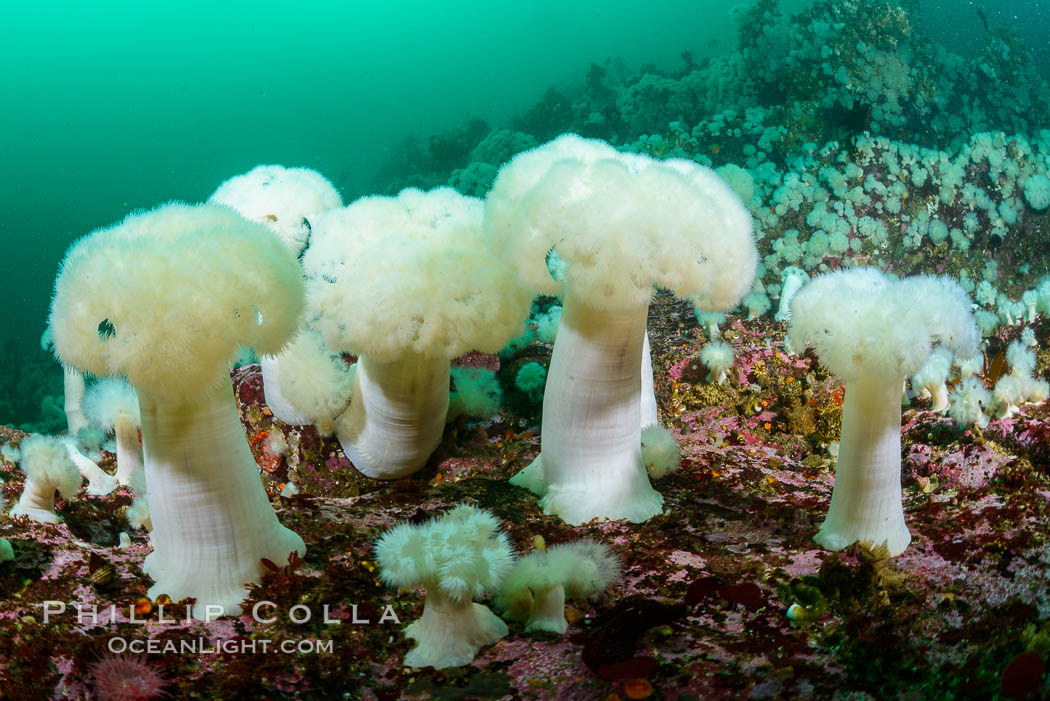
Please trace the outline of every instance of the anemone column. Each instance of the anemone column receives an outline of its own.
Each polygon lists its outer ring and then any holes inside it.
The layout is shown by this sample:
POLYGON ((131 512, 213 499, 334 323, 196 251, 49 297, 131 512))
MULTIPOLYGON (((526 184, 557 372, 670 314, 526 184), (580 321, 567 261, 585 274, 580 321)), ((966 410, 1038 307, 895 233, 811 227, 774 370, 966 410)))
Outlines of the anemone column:
POLYGON ((119 483, 125 485, 133 485, 136 475, 143 467, 138 431, 136 426, 130 418, 122 417, 117 420, 114 425, 117 454, 117 467, 116 478, 119 483))
POLYGON ((385 362, 363 356, 359 358, 354 377, 353 397, 349 409, 336 421, 336 433, 349 459, 360 472, 375 479, 393 479, 406 476, 420 469, 440 442, 449 403, 449 384, 450 362, 447 358, 429 358, 409 352, 397 360, 385 362))
POLYGON ((575 525, 597 517, 642 522, 661 511, 663 499, 649 483, 641 455, 641 375, 647 306, 625 313, 611 313, 595 309, 574 300, 571 293, 566 295, 561 324, 553 352, 544 396, 541 435, 541 455, 510 482, 527 488, 540 496, 543 512, 575 525))
POLYGON ((293 551, 302 556, 306 551, 302 538, 279 523, 262 486, 259 471, 247 443, 230 384, 226 384, 194 401, 175 403, 142 388, 138 389, 144 440, 146 486, 150 501, 153 552, 147 556, 142 569, 155 581, 147 594, 152 600, 164 593, 176 601, 189 596, 198 599, 191 614, 199 619, 208 615, 207 605, 221 606, 223 615, 237 614, 248 591, 246 583, 259 581, 262 558, 284 564, 293 551))
POLYGON ((84 415, 82 405, 85 393, 86 383, 83 373, 72 367, 64 366, 64 410, 67 420, 67 430, 70 435, 76 438, 80 430, 88 425, 84 415))
POLYGON ((644 336, 643 348, 642 352, 640 406, 640 427, 643 429, 659 423, 658 410, 655 394, 653 372, 648 332, 644 336))
POLYGON ((867 541, 876 546, 885 543, 891 555, 897 555, 906 549, 911 540, 905 521, 901 496, 901 413, 899 388, 904 377, 863 377, 848 383, 843 408, 840 447, 832 497, 828 514, 814 541, 831 551, 841 550, 854 542, 867 541))
POLYGON ((497 641, 508 634, 508 626, 487 607, 469 599, 457 601, 442 592, 436 582, 428 582, 422 617, 405 628, 405 637, 416 641, 415 647, 406 654, 404 661, 405 667, 418 668, 430 666, 441 668, 469 665, 481 647, 497 641))

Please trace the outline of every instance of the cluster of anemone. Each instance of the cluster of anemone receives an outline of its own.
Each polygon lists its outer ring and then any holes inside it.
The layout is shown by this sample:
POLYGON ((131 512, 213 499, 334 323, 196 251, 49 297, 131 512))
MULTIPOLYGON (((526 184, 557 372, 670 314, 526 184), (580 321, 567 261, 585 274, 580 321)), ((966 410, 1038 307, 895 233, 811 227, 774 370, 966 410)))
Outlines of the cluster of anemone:
MULTIPOLYGON (((788 347, 812 349, 847 385, 834 490, 816 542, 833 551, 866 540, 898 555, 909 543, 900 493, 900 402, 903 383, 960 424, 982 426, 1050 393, 1037 374, 1030 329, 1004 351, 1007 372, 988 388, 980 378, 980 338, 1050 313, 1050 277, 1017 283, 981 259, 986 249, 1014 246, 1027 225, 1050 209, 1050 132, 1034 133, 1047 107, 1022 89, 1033 79, 994 36, 973 63, 927 49, 900 6, 818 0, 796 17, 780 15, 773 0, 735 11, 742 27, 739 50, 677 76, 634 75, 587 115, 590 124, 618 118, 627 149, 672 159, 662 161, 568 134, 540 147, 534 136, 501 128, 485 136, 445 187, 344 203, 333 185, 310 169, 261 166, 227 181, 202 205, 167 204, 86 236, 70 249, 57 280, 48 334, 63 365, 68 438, 29 436, 16 456, 27 478, 13 515, 56 523, 55 495, 104 494, 121 482, 140 493, 125 513, 131 526, 150 529, 149 597, 194 598, 197 617, 215 605, 234 614, 265 560, 280 563, 306 549, 302 539, 281 525, 258 479, 226 373, 233 357, 248 348, 260 356, 266 400, 277 420, 335 434, 357 469, 374 478, 401 478, 420 469, 434 452, 449 418, 496 416, 503 394, 495 372, 451 365, 452 359, 472 349, 512 356, 534 342, 554 345, 549 364, 523 363, 512 377, 514 388, 543 407, 540 454, 511 481, 538 494, 544 512, 576 525, 598 517, 643 522, 664 510, 652 483, 678 469, 679 445, 659 422, 645 320, 656 286, 691 301, 708 340, 699 353, 710 383, 727 382, 735 353, 718 329, 732 310, 789 323, 788 347), (872 131, 843 142, 790 128, 813 107, 866 115, 872 131), (884 274, 891 246, 965 263, 956 281, 932 276, 898 279, 884 274), (91 426, 113 432, 118 474, 109 476, 80 449, 91 426), (904 144, 906 124, 924 118, 938 143, 904 144), (934 109, 933 95, 963 103, 966 115, 953 121, 934 109), (994 77, 985 95, 971 91, 974 73, 994 77), (536 293, 560 298, 527 316, 536 293)), ((479 598, 531 631, 566 632, 565 599, 592 600, 616 582, 620 565, 607 546, 588 540, 538 549, 518 560, 495 515, 462 505, 423 524, 401 523, 383 534, 374 547, 386 584, 427 589, 421 617, 407 628, 409 667, 465 665, 509 629, 479 598)), ((0 538, 0 562, 14 554, 0 538)))
MULTIPOLYGON (((495 253, 499 237, 518 236, 545 273, 557 268, 562 305, 548 306, 534 322, 541 341, 553 344, 559 391, 573 363, 608 373, 609 354, 619 342, 633 346, 632 363, 614 397, 595 394, 601 376, 587 377, 564 397, 583 396, 577 428, 587 433, 589 408, 614 401, 612 428, 622 436, 608 450, 616 469, 598 471, 597 455, 579 471, 572 466, 580 447, 565 443, 570 431, 546 430, 550 505, 576 491, 581 479, 600 487, 593 502, 565 517, 577 522, 595 517, 645 519, 659 511, 661 499, 647 482, 677 469, 678 445, 658 421, 644 318, 653 283, 670 285, 717 308, 737 302, 755 261, 747 217, 717 176, 693 165, 622 156, 603 143, 566 136, 531 156, 546 169, 530 185, 546 190, 551 205, 559 203, 556 189, 592 173, 623 196, 638 187, 649 193, 621 217, 590 222, 578 243, 560 242, 555 263, 523 229, 521 191, 483 202, 446 189, 361 199, 344 208, 329 184, 311 171, 264 166, 225 182, 206 205, 167 204, 92 233, 71 246, 59 272, 48 325, 55 351, 72 377, 100 377, 85 393, 68 393, 97 426, 112 430, 118 459, 116 479, 139 494, 126 513, 130 526, 149 530, 152 549, 142 568, 154 581, 149 596, 193 597, 193 616, 237 613, 249 585, 259 580, 263 560, 278 563, 304 551, 303 540, 280 524, 261 486, 226 374, 233 360, 250 347, 262 360, 266 400, 279 420, 328 425, 358 469, 371 477, 400 478, 420 468, 440 440, 448 412, 486 417, 498 411, 501 391, 492 370, 462 367, 450 371, 450 359, 472 350, 496 352, 522 327, 536 286, 522 260, 495 253), (582 250, 607 225, 642 249, 656 243, 662 249, 647 263, 648 284, 626 269, 628 256, 610 256, 595 269, 582 250), (669 196, 680 202, 678 214, 636 230, 669 196), (617 319, 610 338, 587 338, 605 319, 617 319), (605 300, 604 276, 619 272, 624 282, 605 300), (129 272, 111 285, 96 285, 114 265, 129 272), (696 249, 683 265, 674 248, 683 243, 696 249), (571 156, 582 171, 563 172, 563 156, 571 156), (346 367, 345 353, 357 355, 357 364, 346 367), (732 271, 713 264, 728 257, 732 271)), ((38 469, 35 440, 27 440, 21 457, 28 474, 21 510, 47 519, 55 489, 67 497, 76 490, 85 461, 68 439, 48 439, 50 462, 38 469)), ((454 532, 478 532, 487 516, 456 510, 430 534, 450 548, 454 532)), ((517 381, 524 391, 547 402, 547 370, 526 366, 517 381)), ((566 217, 579 217, 596 203, 560 201, 566 217)), ((442 595, 462 602, 442 574, 442 595)), ((553 225, 542 236, 564 238, 553 225)))
MULTIPOLYGON (((88 481, 87 494, 98 496, 107 495, 119 485, 129 485, 132 477, 141 467, 141 450, 138 439, 138 405, 134 390, 119 378, 103 378, 90 382, 83 371, 62 362, 64 382, 63 410, 65 418, 66 430, 63 440, 70 458, 88 481), (118 471, 116 475, 110 475, 99 467, 102 448, 118 454, 118 471)), ((41 348, 50 353, 54 352, 53 332, 49 323, 41 338, 41 348)))
POLYGON ((759 153, 746 158, 745 171, 754 180, 751 209, 764 253, 755 285, 748 297, 748 314, 767 305, 760 298, 781 299, 776 319, 783 320, 795 284, 788 284, 787 273, 825 273, 839 266, 886 265, 890 249, 922 250, 940 261, 958 258, 970 264, 960 266, 960 283, 990 315, 985 325, 1016 324, 1031 320, 1043 302, 1037 288, 1008 293, 994 263, 986 265, 981 261, 985 250, 1022 244, 1026 217, 1040 217, 1042 200, 1027 197, 1049 171, 1050 144, 1045 135, 1029 138, 996 132, 975 134, 968 143, 951 151, 920 147, 879 137, 858 136, 850 150, 835 142, 804 153, 787 168, 762 160, 759 153))
MULTIPOLYGON (((226 370, 239 349, 251 348, 262 358, 265 398, 277 419, 335 434, 355 468, 371 477, 395 480, 419 470, 435 451, 447 419, 464 415, 487 419, 500 411, 501 387, 494 371, 451 364, 468 351, 515 353, 534 341, 554 345, 548 366, 533 361, 517 367, 513 386, 543 407, 539 455, 510 481, 537 494, 543 511, 574 526, 595 519, 647 520, 663 512, 663 498, 650 483, 676 471, 681 453, 673 434, 659 424, 647 327, 648 308, 657 286, 691 302, 708 337, 699 355, 711 383, 727 382, 735 354, 717 326, 740 303, 755 317, 773 311, 770 292, 780 298, 775 319, 789 322, 789 346, 810 349, 847 384, 836 476, 829 512, 815 540, 832 551, 866 540, 899 554, 910 542, 900 496, 901 388, 906 379, 940 411, 949 406, 948 379, 954 361, 962 377, 951 413, 978 423, 1048 394, 1027 341, 1011 343, 1006 355, 1010 370, 989 393, 975 376, 981 333, 970 308, 969 285, 933 275, 899 279, 862 265, 830 272, 816 264, 788 265, 783 242, 760 263, 749 205, 761 194, 745 169, 714 171, 695 162, 622 153, 603 142, 565 135, 516 156, 502 167, 485 201, 444 188, 360 199, 344 207, 331 185, 311 172, 267 166, 226 182, 205 205, 168 204, 87 236, 70 249, 59 273, 49 322, 56 353, 71 373, 103 377, 76 399, 88 419, 115 432, 119 481, 141 493, 127 511, 129 524, 150 530, 149 595, 197 599, 192 614, 235 613, 265 560, 280 564, 305 551, 303 539, 280 524, 263 488, 240 422, 226 370), (97 285, 114 265, 127 272, 109 286, 97 285), (558 304, 529 308, 535 295, 558 297, 558 304), (766 264, 777 283, 754 282, 766 264)), ((479 599, 495 594, 495 607, 530 630, 565 632, 564 601, 596 597, 616 580, 620 566, 607 547, 588 540, 537 551, 517 561, 495 515, 462 505, 424 524, 401 523, 383 534, 374 547, 385 583, 427 589, 422 616, 404 631, 416 644, 404 659, 408 667, 463 665, 509 630, 479 599)), ((79 488, 78 452, 69 441, 26 439, 21 456, 28 478, 17 512, 54 521, 54 491, 69 496, 79 488)), ((846 186, 863 175, 847 167, 840 177, 825 170, 820 176, 839 198, 869 185, 846 186)), ((850 216, 823 203, 805 216, 836 231, 850 216)), ((1044 284, 1027 303, 1039 312, 1044 284)), ((897 164, 915 174, 919 158, 897 164)))
POLYGON ((1011 370, 999 378, 992 389, 992 397, 997 418, 1007 418, 1017 413, 1019 406, 1026 403, 1040 403, 1050 398, 1050 384, 1034 376, 1036 365, 1036 354, 1019 338, 1008 345, 1005 354, 1005 363, 1011 370))
MULTIPOLYGON (((963 261, 955 269, 962 285, 998 323, 1014 324, 1038 305, 1030 280, 1011 280, 981 269, 989 250, 1022 251, 1028 230, 1050 210, 1050 132, 1044 129, 1050 108, 1042 77, 1024 54, 995 31, 984 34, 977 61, 946 50, 932 51, 912 8, 819 0, 800 12, 789 12, 776 0, 764 0, 733 12, 738 21, 738 47, 702 66, 687 61, 684 69, 669 73, 620 74, 593 67, 586 89, 573 103, 570 123, 582 133, 598 124, 631 151, 714 166, 753 215, 761 258, 754 286, 740 301, 749 318, 777 311, 779 321, 789 306, 782 273, 792 266, 816 275, 845 266, 888 266, 891 248, 921 252, 940 263, 963 261), (921 133, 909 128, 916 120, 925 126, 921 133)), ((448 184, 459 187, 466 172, 481 174, 486 184, 497 179, 492 153, 506 157, 535 147, 533 136, 499 128, 478 134, 480 142, 470 157, 482 159, 460 170, 448 184)), ((483 191, 472 182, 469 194, 483 191)), ((986 329, 991 317, 979 320, 986 329)))
MULTIPOLYGON (((964 428, 973 427, 983 429, 991 419, 1009 418, 1018 412, 1023 404, 1042 402, 1050 398, 1050 384, 1037 376, 1037 361, 1034 349, 1036 343, 1035 334, 1031 327, 1025 327, 1018 338, 1010 342, 1001 354, 1004 372, 993 378, 995 384, 987 384, 979 375, 983 365, 983 355, 979 353, 971 358, 955 360, 959 375, 950 394, 943 387, 947 374, 938 360, 935 379, 941 381, 945 409, 956 425, 964 428)), ((913 378, 913 385, 924 377, 933 377, 927 367, 913 378)), ((936 403, 933 408, 940 411, 936 403)))
POLYGON ((497 518, 488 511, 464 504, 422 523, 401 522, 383 532, 373 546, 383 582, 403 590, 421 586, 426 590, 422 615, 404 629, 405 637, 414 642, 403 661, 407 668, 433 667, 437 669, 471 664, 481 647, 495 642, 508 634, 508 625, 480 601, 492 595, 494 606, 506 620, 524 623, 524 632, 565 633, 569 625, 565 617, 566 599, 584 603, 604 593, 620 576, 620 561, 608 546, 588 538, 547 548, 538 537, 539 548, 518 559, 497 518))
POLYGON ((450 371, 450 359, 471 350, 495 352, 507 342, 528 311, 529 299, 509 271, 487 252, 482 235, 482 201, 442 188, 427 192, 409 188, 395 197, 364 197, 343 208, 328 181, 304 178, 302 173, 253 177, 255 170, 233 189, 224 184, 213 198, 240 204, 238 209, 258 213, 283 207, 296 222, 301 214, 308 237, 285 239, 300 258, 307 285, 307 313, 300 332, 279 353, 261 358, 266 401, 276 417, 287 424, 314 424, 323 435, 335 434, 356 468, 370 478, 385 479, 404 477, 421 468, 440 440, 446 419, 464 414, 487 419, 499 407, 500 391, 490 371, 450 371), (357 355, 357 363, 347 366, 343 354, 357 355), (269 197, 275 197, 281 207, 269 207, 269 197), (457 389, 449 395, 450 373, 457 389))
POLYGON ((40 480, 33 481, 33 474, 43 475, 50 474, 52 480, 58 480, 57 475, 67 473, 67 467, 71 466, 77 478, 77 488, 58 491, 64 496, 70 497, 78 491, 81 478, 87 479, 86 495, 103 496, 113 491, 117 486, 117 481, 113 476, 101 469, 99 465, 82 451, 75 437, 68 435, 54 435, 32 434, 16 448, 7 444, 3 448, 3 459, 14 464, 19 462, 28 478, 26 483, 33 482, 37 485, 41 484, 40 480))
POLYGON ((636 105, 660 112, 679 100, 650 93, 657 83, 673 94, 697 90, 717 79, 736 86, 712 105, 694 104, 677 118, 658 121, 628 148, 642 152, 690 159, 715 167, 751 210, 762 255, 756 282, 742 303, 748 317, 764 314, 781 297, 777 319, 786 321, 782 273, 794 266, 814 275, 844 266, 887 265, 891 248, 922 252, 939 261, 964 260, 959 281, 1000 325, 1030 321, 1038 305, 1038 293, 981 267, 988 250, 1022 250, 1033 220, 1040 221, 1050 204, 1050 133, 1044 130, 1047 106, 1038 75, 996 64, 994 57, 1010 52, 994 35, 987 36, 989 54, 975 64, 951 53, 929 54, 904 9, 895 8, 875 39, 884 40, 893 26, 910 28, 894 42, 879 46, 855 16, 869 11, 863 3, 818 2, 798 15, 777 12, 775 0, 757 3, 741 14, 741 48, 706 68, 674 80, 643 76, 635 85, 651 98, 636 105), (856 111, 870 120, 847 139, 840 135, 799 132, 799 115, 811 104, 814 80, 822 82, 820 109, 856 111), (987 90, 974 91, 964 72, 978 69, 983 78, 1006 70, 1016 82, 1007 100, 990 100, 987 90), (764 104, 769 80, 779 95, 791 95, 790 86, 805 87, 784 104, 764 104), (966 105, 966 114, 933 108, 955 99, 966 105), (921 136, 906 128, 916 118, 927 127, 921 136), (1015 109, 1019 99, 1033 101, 1024 109, 1015 109))

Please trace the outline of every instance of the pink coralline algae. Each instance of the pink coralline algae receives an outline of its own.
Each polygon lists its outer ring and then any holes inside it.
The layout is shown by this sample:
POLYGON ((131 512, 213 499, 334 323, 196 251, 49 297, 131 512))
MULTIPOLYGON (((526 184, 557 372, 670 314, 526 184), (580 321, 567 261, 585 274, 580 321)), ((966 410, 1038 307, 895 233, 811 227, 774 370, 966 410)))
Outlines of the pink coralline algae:
POLYGON ((332 455, 326 460, 325 464, 328 469, 334 472, 335 471, 343 470, 351 468, 351 463, 344 455, 332 455))
POLYGON ((920 489, 929 485, 929 478, 934 477, 941 486, 976 489, 984 487, 999 471, 1009 458, 987 447, 976 445, 963 445, 953 452, 949 452, 924 444, 917 444, 907 447, 904 458, 904 481, 920 484, 920 489))

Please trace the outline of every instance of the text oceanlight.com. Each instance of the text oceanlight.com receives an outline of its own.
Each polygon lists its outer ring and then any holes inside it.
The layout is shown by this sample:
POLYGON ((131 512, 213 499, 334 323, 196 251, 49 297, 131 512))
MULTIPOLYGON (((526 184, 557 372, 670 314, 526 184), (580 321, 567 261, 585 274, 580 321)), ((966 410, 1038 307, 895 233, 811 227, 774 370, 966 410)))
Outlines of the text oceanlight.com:
MULTIPOLYGON (((108 640, 107 647, 111 654, 187 654, 196 655, 219 654, 317 654, 332 653, 334 649, 333 641, 320 639, 250 639, 240 636, 229 639, 213 639, 206 637, 189 637, 182 639, 141 639, 116 636, 108 640)), ((75 614, 77 623, 91 627, 115 621, 125 612, 114 605, 100 607, 95 604, 74 603, 68 606, 65 602, 51 600, 42 603, 44 625, 58 616, 75 614)), ((324 625, 363 625, 392 623, 400 626, 400 621, 391 606, 387 604, 377 620, 360 615, 357 604, 341 604, 333 608, 326 603, 316 615, 324 625)), ((191 605, 183 608, 160 604, 157 608, 157 618, 138 618, 134 605, 129 606, 123 623, 171 625, 193 621, 191 605)), ((276 603, 261 600, 242 614, 262 625, 274 623, 279 619, 276 603)), ((287 618, 294 624, 306 624, 315 618, 315 613, 310 607, 300 604, 287 609, 287 618)), ((226 615, 224 607, 217 605, 204 606, 204 622, 226 615)))
POLYGON ((144 640, 116 637, 108 639, 107 648, 111 654, 187 654, 196 655, 219 654, 316 654, 332 653, 334 649, 333 640, 314 640, 310 639, 296 640, 287 639, 276 641, 265 639, 224 639, 211 640, 204 638, 173 640, 150 639, 144 640))

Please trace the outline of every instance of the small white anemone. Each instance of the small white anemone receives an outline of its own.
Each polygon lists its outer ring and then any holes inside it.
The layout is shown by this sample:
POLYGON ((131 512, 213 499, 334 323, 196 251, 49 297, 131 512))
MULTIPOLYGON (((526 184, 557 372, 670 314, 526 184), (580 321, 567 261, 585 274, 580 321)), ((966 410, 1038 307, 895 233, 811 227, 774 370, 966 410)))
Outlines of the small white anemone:
POLYGON ((559 305, 553 305, 545 313, 538 316, 535 320, 537 326, 536 330, 536 334, 540 341, 550 344, 554 343, 556 339, 558 327, 560 323, 563 308, 559 305))
POLYGON ((968 376, 951 392, 951 404, 949 408, 949 415, 957 425, 965 427, 976 426, 983 429, 987 424, 989 419, 985 412, 992 406, 992 395, 977 377, 968 376))
POLYGON ((713 341, 720 338, 720 325, 725 323, 727 318, 725 312, 714 312, 702 311, 698 308, 694 306, 694 315, 698 323, 703 328, 708 339, 713 341))
POLYGON ((149 505, 148 498, 144 495, 140 495, 133 500, 131 504, 126 507, 125 514, 130 526, 136 529, 143 529, 147 531, 152 531, 152 522, 150 518, 149 505))
POLYGON ((959 369, 960 377, 965 378, 976 375, 981 372, 984 362, 984 357, 982 353, 978 353, 968 358, 956 358, 955 363, 959 369))
POLYGON ((107 378, 94 383, 87 391, 84 402, 85 413, 92 422, 114 432, 116 441, 117 463, 116 479, 120 484, 130 485, 133 479, 133 475, 143 469, 143 461, 138 432, 141 422, 138 398, 132 386, 122 379, 107 378))
POLYGON ((489 512, 465 504, 420 525, 402 522, 384 532, 374 546, 382 580, 388 585, 406 589, 422 585, 427 590, 422 617, 405 628, 405 635, 417 643, 404 659, 405 667, 416 668, 431 666, 437 669, 469 665, 482 646, 495 642, 507 634, 507 626, 485 606, 473 601, 498 589, 514 562, 513 550, 496 517, 489 512))
POLYGON ((482 420, 491 418, 498 413, 502 400, 502 390, 495 372, 486 368, 468 367, 455 367, 450 372, 454 389, 449 398, 448 421, 464 414, 482 420))
POLYGON ((335 421, 349 406, 353 389, 353 374, 342 356, 328 347, 319 333, 311 328, 303 328, 280 353, 262 358, 265 401, 276 417, 283 422, 293 425, 314 424, 324 436, 330 435, 335 421))
POLYGON ((771 302, 769 298, 765 293, 752 291, 743 298, 741 305, 747 309, 747 319, 752 320, 760 317, 767 313, 771 307, 771 302))
POLYGON ((792 312, 791 304, 795 294, 809 281, 809 275, 802 269, 796 266, 788 266, 781 273, 781 289, 778 310, 774 317, 776 321, 790 321, 792 312))
POLYGON ((941 412, 947 409, 949 405, 949 395, 947 387, 947 381, 951 366, 953 357, 950 351, 942 347, 936 347, 918 372, 913 375, 911 379, 912 389, 924 396, 932 399, 932 411, 941 412))
POLYGON ((569 628, 564 613, 565 600, 587 601, 606 591, 620 576, 620 562, 607 546, 592 539, 587 538, 535 551, 518 560, 503 583, 493 603, 507 619, 525 622, 525 632, 542 631, 563 634, 569 628))
POLYGON ((531 361, 522 365, 519 369, 515 377, 515 386, 533 401, 538 401, 542 400, 547 374, 547 369, 540 363, 535 361, 531 361))
POLYGON ((661 425, 655 424, 646 427, 641 431, 642 454, 643 462, 651 479, 660 479, 678 470, 681 456, 681 447, 670 431, 661 425))
POLYGON ((17 464, 20 460, 21 454, 20 450, 11 444, 6 442, 3 446, 0 446, 0 457, 6 462, 13 464, 17 464))
POLYGON ((265 455, 272 457, 282 457, 288 454, 289 450, 289 446, 284 434, 277 430, 271 430, 264 441, 262 448, 265 455))
POLYGON ((63 519, 54 511, 54 496, 56 492, 68 500, 80 489, 81 475, 71 458, 64 438, 34 434, 22 439, 20 467, 27 476, 20 499, 10 512, 11 516, 24 516, 42 523, 58 523, 63 519))
POLYGON ((733 365, 735 358, 734 350, 729 343, 722 341, 713 341, 705 345, 701 351, 700 356, 701 361, 708 371, 705 381, 709 383, 722 384, 726 380, 728 371, 733 365))

